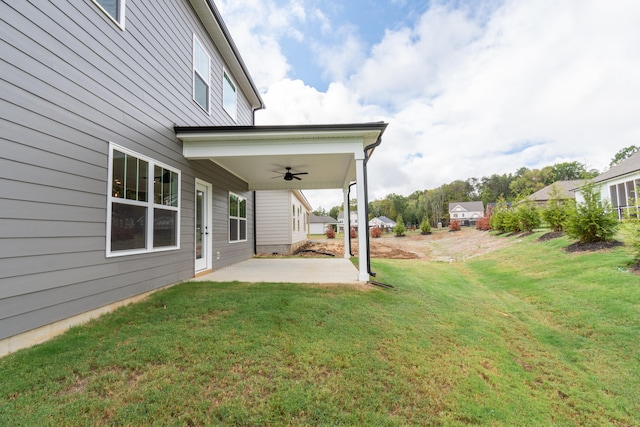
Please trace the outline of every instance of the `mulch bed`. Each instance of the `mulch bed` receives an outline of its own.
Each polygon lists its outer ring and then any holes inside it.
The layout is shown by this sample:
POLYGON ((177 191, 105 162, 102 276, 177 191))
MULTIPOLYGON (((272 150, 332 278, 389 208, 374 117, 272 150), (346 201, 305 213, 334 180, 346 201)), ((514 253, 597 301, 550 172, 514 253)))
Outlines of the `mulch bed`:
POLYGON ((544 234, 537 239, 540 241, 546 241, 561 237, 565 234, 561 231, 557 232, 549 232, 544 234))
POLYGON ((614 240, 612 241, 599 242, 585 243, 577 242, 570 245, 564 248, 565 251, 571 253, 575 252, 596 251, 609 249, 620 246, 623 246, 623 242, 614 240))

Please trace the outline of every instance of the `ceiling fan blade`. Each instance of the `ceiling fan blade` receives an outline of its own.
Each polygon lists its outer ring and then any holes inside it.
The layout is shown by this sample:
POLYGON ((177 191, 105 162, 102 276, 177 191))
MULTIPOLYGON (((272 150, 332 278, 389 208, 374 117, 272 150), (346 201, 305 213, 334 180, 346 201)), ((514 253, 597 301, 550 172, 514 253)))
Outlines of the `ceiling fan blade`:
POLYGON ((306 175, 309 173, 307 172, 302 172, 298 173, 292 173, 292 175, 306 175))
POLYGON ((302 179, 294 175, 299 175, 297 174, 293 174, 293 175, 292 177, 297 180, 302 180, 302 179))

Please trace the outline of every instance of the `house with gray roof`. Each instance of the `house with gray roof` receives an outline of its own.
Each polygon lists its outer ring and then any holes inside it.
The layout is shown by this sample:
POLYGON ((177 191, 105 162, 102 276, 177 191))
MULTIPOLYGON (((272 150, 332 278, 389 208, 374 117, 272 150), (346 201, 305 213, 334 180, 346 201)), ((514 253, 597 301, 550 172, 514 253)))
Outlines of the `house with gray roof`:
POLYGON ((319 216, 312 213, 310 216, 310 234, 326 234, 327 228, 337 226, 338 220, 330 216, 319 216))
POLYGON ((484 217, 484 206, 482 201, 472 201, 470 202, 459 202, 449 203, 449 209, 450 221, 456 220, 460 222, 461 225, 474 225, 478 219, 484 217))
POLYGON ((557 192, 556 197, 562 200, 575 200, 575 193, 577 188, 584 184, 585 180, 568 180, 564 181, 558 181, 528 196, 527 200, 531 201, 540 206, 546 206, 549 200, 554 197, 554 188, 557 192))
POLYGON ((397 224, 396 222, 385 216, 382 216, 374 218, 368 222, 370 227, 374 227, 376 226, 384 230, 390 230, 394 228, 397 224))
MULTIPOLYGON (((601 200, 608 200, 611 204, 612 208, 616 210, 619 219, 623 219, 626 214, 638 215, 639 208, 638 197, 638 193, 640 190, 640 150, 629 157, 591 180, 600 191, 601 200)), ((576 201, 580 202, 584 201, 578 188, 576 192, 576 201)))

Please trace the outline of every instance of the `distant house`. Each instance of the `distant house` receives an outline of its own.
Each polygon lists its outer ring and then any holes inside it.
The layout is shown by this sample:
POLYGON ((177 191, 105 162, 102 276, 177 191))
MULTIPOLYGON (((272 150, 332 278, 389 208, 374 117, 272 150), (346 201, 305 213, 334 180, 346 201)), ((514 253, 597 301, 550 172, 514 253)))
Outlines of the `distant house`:
POLYGON ((325 234, 328 227, 337 226, 338 222, 335 218, 328 216, 319 216, 312 214, 310 216, 310 234, 325 234))
MULTIPOLYGON (((352 211, 350 212, 349 223, 349 228, 353 228, 357 230, 358 228, 358 217, 356 212, 352 211)), ((344 231, 345 223, 345 218, 344 211, 341 211, 338 216, 338 232, 342 232, 344 231)))
POLYGON ((266 191, 257 191, 255 195, 256 199, 256 253, 261 254, 291 254, 305 243, 309 230, 309 220, 312 208, 300 190, 268 190, 266 191))
POLYGON ((484 216, 484 206, 482 201, 473 201, 471 202, 461 202, 449 203, 449 212, 451 221, 455 220, 459 221, 463 225, 475 225, 476 220, 484 216))
MULTIPOLYGON (((599 188, 601 200, 608 200, 617 212, 620 220, 629 212, 636 215, 638 214, 638 193, 640 190, 640 151, 636 153, 619 163, 600 175, 590 180, 599 188)), ((580 202, 584 201, 579 188, 576 191, 576 201, 580 202)))
POLYGON ((397 224, 396 222, 392 220, 385 216, 382 216, 374 218, 368 222, 370 227, 374 227, 376 226, 382 229, 390 230, 394 228, 397 224))
POLYGON ((530 195, 527 199, 534 202, 540 206, 546 206, 549 200, 553 197, 552 193, 554 188, 558 189, 559 193, 557 197, 563 200, 575 200, 575 190, 585 182, 585 180, 568 180, 566 181, 558 181, 530 195))

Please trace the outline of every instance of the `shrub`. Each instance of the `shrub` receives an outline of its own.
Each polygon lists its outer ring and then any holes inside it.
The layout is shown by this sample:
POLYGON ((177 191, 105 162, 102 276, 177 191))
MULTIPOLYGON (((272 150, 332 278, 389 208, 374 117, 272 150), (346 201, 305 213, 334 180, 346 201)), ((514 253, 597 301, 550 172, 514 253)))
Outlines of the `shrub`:
POLYGON ((584 202, 576 204, 574 208, 569 210, 568 218, 565 224, 565 231, 571 237, 577 239, 582 243, 590 243, 611 240, 617 231, 620 224, 608 200, 599 201, 599 194, 598 190, 592 182, 582 187, 580 192, 584 198, 584 202))
POLYGON ((451 220, 449 227, 449 230, 452 231, 458 231, 461 229, 460 222, 457 220, 451 220))
POLYGON ((553 231, 558 232, 562 231, 567 220, 571 206, 569 201, 561 199, 560 190, 553 185, 550 194, 551 196, 546 207, 541 212, 542 217, 547 224, 553 231))
POLYGON ((520 231, 527 232, 532 232, 536 228, 540 227, 541 223, 541 219, 539 213, 539 211, 536 205, 530 202, 523 202, 515 209, 515 214, 517 218, 518 224, 520 231))
POLYGON ((490 217, 482 217, 484 218, 479 218, 476 223, 476 229, 484 231, 490 230, 491 229, 490 222, 490 217))
POLYGON ((382 233, 382 231, 379 226, 374 226, 370 231, 371 237, 376 238, 377 238, 381 237, 382 233))
POLYGON ((422 234, 427 234, 431 233, 431 226, 429 220, 426 218, 424 218, 421 223, 420 225, 420 229, 422 234))
POLYGON ((399 237, 404 236, 404 234, 406 230, 406 226, 401 215, 399 215, 396 221, 397 223, 393 230, 395 233, 395 235, 399 237))
POLYGON ((355 238, 357 237, 357 233, 355 229, 355 228, 352 227, 350 230, 350 236, 351 238, 355 238))
POLYGON ((326 234, 325 232, 327 238, 330 239, 334 239, 336 234, 333 228, 334 227, 329 227, 328 229, 327 227, 326 234))
POLYGON ((495 207, 492 211, 489 224, 492 229, 496 230, 501 233, 507 232, 506 222, 505 222, 508 210, 508 205, 504 198, 500 197, 495 207))
POLYGON ((521 231, 520 224, 517 213, 514 209, 507 209, 504 214, 502 224, 503 230, 512 233, 516 233, 521 231))

